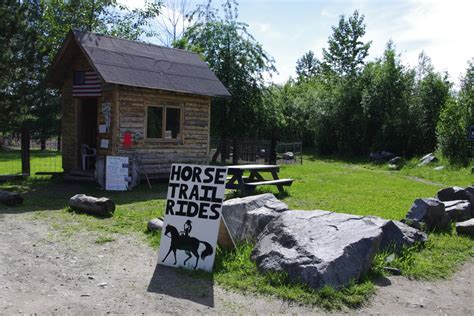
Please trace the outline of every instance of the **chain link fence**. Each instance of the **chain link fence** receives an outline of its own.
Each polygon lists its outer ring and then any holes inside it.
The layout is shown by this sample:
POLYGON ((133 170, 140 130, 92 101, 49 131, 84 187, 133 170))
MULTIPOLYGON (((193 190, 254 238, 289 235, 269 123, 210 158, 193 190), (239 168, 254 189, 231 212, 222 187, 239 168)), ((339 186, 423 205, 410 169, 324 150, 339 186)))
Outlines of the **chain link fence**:
MULTIPOLYGON (((48 175, 55 173, 62 172, 62 163, 60 147, 61 148, 60 139, 56 137, 42 141, 30 140, 30 175, 35 175, 39 176, 44 175, 48 175)), ((22 175, 21 134, 0 134, 0 177, 22 175)))

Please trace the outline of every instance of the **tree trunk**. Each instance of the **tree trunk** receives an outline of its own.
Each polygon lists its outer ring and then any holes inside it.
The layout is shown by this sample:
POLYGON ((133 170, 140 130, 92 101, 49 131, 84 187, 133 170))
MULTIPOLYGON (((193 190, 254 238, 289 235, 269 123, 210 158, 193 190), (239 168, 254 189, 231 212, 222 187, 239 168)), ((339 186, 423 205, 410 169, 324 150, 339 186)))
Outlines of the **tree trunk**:
POLYGON ((272 165, 276 165, 277 160, 276 145, 277 141, 276 138, 276 134, 274 129, 272 129, 271 135, 271 139, 269 157, 269 164, 272 165))
POLYGON ((233 144, 232 142, 233 150, 233 157, 232 161, 234 165, 237 165, 240 157, 239 147, 238 140, 237 138, 233 138, 233 144))
POLYGON ((41 151, 45 151, 46 149, 46 140, 43 138, 41 138, 40 141, 40 149, 41 151))
POLYGON ((25 125, 27 124, 23 124, 21 128, 21 150, 22 170, 22 174, 25 175, 30 175, 30 133, 29 128, 25 125))
POLYGON ((224 163, 226 162, 227 154, 228 156, 227 149, 227 142, 225 137, 223 136, 220 141, 220 144, 221 162, 224 163))
POLYGON ((110 216, 114 212, 115 208, 115 203, 111 200, 105 197, 99 198, 94 197, 81 194, 77 194, 69 199, 69 206, 75 211, 84 212, 93 215, 106 216, 110 216))
POLYGON ((14 206, 23 202, 23 198, 19 195, 21 194, 6 191, 0 190, 0 202, 6 205, 10 206, 14 206))

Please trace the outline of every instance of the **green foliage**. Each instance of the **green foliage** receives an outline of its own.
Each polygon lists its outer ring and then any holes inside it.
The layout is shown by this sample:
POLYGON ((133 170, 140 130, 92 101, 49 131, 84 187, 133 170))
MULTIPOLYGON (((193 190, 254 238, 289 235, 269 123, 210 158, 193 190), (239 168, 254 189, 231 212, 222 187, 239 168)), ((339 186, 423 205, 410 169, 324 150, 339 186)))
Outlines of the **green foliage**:
POLYGON ((432 280, 448 278, 455 272, 459 265, 474 255, 473 244, 472 240, 468 237, 464 236, 458 236, 453 226, 451 231, 446 233, 431 233, 427 242, 423 245, 418 245, 403 249, 400 253, 396 254, 385 252, 379 253, 374 260, 374 266, 373 270, 382 273, 385 266, 400 269, 403 275, 419 279, 428 280, 432 280))
POLYGON ((65 36, 70 29, 89 30, 118 36, 131 39, 138 39, 141 35, 146 33, 146 28, 153 17, 159 13, 161 2, 151 3, 144 9, 129 10, 125 7, 118 5, 115 0, 89 0, 85 1, 73 0, 69 1, 55 0, 33 0, 31 1, 5 1, 0 7, 0 17, 5 26, 0 29, 0 38, 2 54, 0 61, 0 110, 2 114, 0 131, 9 132, 17 131, 22 125, 26 125, 32 132, 32 137, 43 140, 59 133, 60 103, 58 91, 50 90, 46 85, 46 78, 49 67, 65 36))
POLYGON ((260 122, 266 121, 262 117, 265 112, 260 110, 262 103, 262 91, 265 73, 274 71, 273 59, 264 51, 262 47, 247 30, 247 25, 238 21, 237 2, 228 0, 223 5, 223 16, 220 16, 218 11, 211 6, 211 1, 205 6, 199 6, 192 16, 193 26, 186 31, 183 39, 178 44, 185 48, 194 50, 200 53, 220 80, 233 96, 229 100, 215 99, 212 104, 213 115, 211 125, 213 134, 218 134, 224 137, 233 137, 256 136, 260 122))
POLYGON ((368 54, 371 42, 364 43, 360 40, 365 34, 364 15, 360 15, 357 10, 346 20, 345 15, 341 15, 337 26, 332 27, 333 34, 328 38, 328 49, 323 49, 323 66, 326 71, 332 72, 341 77, 348 76, 354 78, 361 72, 364 61, 368 54))
POLYGON ((441 151, 445 156, 449 158, 451 162, 456 163, 467 164, 468 162, 470 151, 469 142, 467 139, 467 114, 463 106, 464 104, 450 97, 445 104, 441 112, 439 122, 437 128, 438 143, 441 151))
POLYGON ((319 60, 315 57, 314 52, 310 50, 306 53, 299 59, 297 60, 296 65, 296 73, 299 81, 304 80, 315 76, 321 74, 321 64, 319 60))
POLYGON ((413 83, 413 73, 404 67, 397 56, 393 43, 389 42, 385 51, 382 59, 370 64, 365 68, 364 75, 364 87, 362 101, 362 105, 364 109, 364 116, 366 117, 367 141, 372 150, 387 150, 398 153, 405 153, 407 149, 407 140, 409 140, 413 131, 410 127, 414 125, 413 119, 410 115, 409 106, 413 83))

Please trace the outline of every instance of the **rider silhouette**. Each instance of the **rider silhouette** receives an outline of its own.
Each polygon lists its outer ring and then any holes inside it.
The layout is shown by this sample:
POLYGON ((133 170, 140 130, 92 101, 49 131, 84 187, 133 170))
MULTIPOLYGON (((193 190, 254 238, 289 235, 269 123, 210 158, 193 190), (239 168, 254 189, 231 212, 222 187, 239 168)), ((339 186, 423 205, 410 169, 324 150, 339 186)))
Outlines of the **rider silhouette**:
POLYGON ((185 223, 184 226, 184 234, 185 236, 189 236, 190 231, 191 233, 192 227, 192 221, 188 219, 185 223))

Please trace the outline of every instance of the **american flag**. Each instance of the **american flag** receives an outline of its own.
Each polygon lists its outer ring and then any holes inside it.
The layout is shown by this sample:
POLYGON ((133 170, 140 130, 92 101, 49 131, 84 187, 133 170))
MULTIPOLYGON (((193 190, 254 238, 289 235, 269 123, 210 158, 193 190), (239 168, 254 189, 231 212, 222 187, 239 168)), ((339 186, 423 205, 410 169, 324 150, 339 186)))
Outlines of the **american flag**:
POLYGON ((96 72, 92 71, 74 71, 73 92, 73 97, 96 97, 101 96, 102 92, 102 85, 100 80, 96 72))

